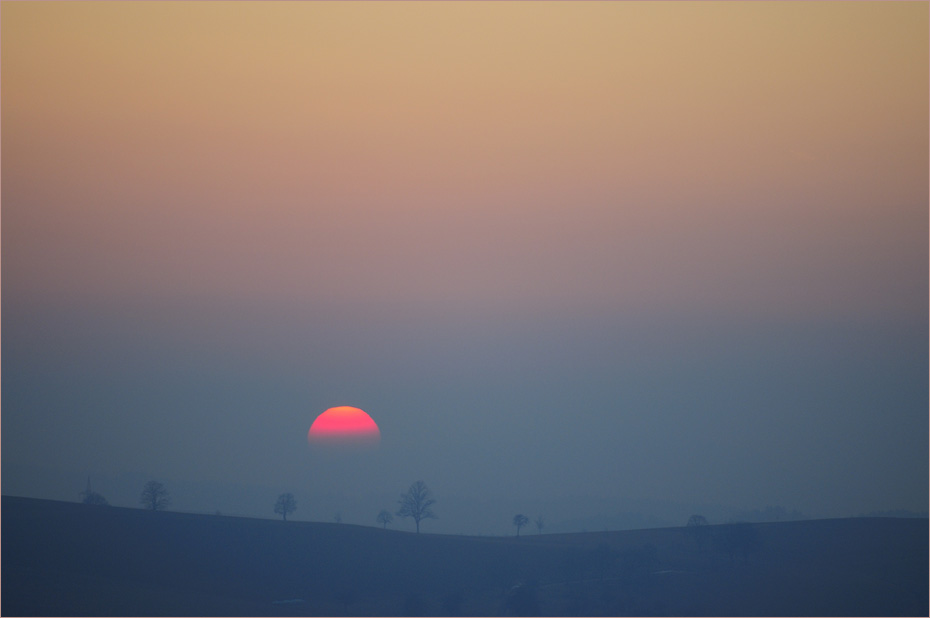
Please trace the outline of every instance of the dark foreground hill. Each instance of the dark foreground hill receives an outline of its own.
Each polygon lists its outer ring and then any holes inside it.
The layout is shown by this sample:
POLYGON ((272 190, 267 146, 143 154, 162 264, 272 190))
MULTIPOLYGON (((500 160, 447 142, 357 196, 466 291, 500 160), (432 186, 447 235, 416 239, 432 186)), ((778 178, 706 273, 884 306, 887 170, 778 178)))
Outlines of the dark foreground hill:
POLYGON ((698 531, 675 528, 632 531, 494 538, 417 534, 349 525, 261 520, 95 506, 3 496, 2 501, 2 615, 741 615, 928 615, 928 520, 870 518, 700 527, 698 531))

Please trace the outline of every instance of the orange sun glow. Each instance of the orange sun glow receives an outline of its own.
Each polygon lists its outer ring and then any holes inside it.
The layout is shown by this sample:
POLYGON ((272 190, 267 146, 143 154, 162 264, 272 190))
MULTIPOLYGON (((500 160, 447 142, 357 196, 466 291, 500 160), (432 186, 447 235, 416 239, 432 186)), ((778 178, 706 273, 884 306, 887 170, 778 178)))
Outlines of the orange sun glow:
POLYGON ((339 406, 328 409, 317 417, 312 424, 308 432, 308 442, 312 445, 345 445, 374 446, 380 442, 380 431, 377 425, 369 415, 359 408, 348 406, 339 406))

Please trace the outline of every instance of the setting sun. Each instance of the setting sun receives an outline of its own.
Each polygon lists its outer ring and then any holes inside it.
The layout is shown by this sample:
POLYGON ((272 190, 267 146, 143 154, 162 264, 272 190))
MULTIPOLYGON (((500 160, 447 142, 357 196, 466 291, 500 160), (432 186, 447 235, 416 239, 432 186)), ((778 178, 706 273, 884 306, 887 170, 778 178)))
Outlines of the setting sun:
POLYGON ((377 445, 380 441, 380 431, 377 425, 369 415, 359 408, 348 406, 340 406, 330 408, 318 416, 312 424, 308 432, 308 440, 309 444, 332 445, 377 445))

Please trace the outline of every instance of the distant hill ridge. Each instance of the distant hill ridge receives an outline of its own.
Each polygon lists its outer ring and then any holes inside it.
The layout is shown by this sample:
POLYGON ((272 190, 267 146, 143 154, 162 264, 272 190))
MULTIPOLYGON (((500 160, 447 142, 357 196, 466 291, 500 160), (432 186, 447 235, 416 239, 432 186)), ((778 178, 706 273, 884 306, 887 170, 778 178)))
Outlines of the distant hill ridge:
POLYGON ((490 537, 420 534, 345 524, 280 521, 111 507, 2 496, 2 614, 7 615, 769 615, 928 615, 928 520, 922 519, 861 518, 707 526, 696 532, 682 528, 490 537))

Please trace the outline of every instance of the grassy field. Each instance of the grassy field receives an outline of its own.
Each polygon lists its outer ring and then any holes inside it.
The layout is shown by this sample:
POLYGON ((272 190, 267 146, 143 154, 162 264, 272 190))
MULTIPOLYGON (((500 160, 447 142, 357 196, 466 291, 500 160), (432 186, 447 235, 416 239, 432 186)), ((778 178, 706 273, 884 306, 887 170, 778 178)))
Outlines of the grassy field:
POLYGON ((761 615, 928 615, 928 520, 922 519, 865 518, 701 527, 696 535, 682 528, 570 534, 526 534, 518 539, 419 534, 332 523, 288 522, 95 506, 3 496, 2 503, 2 615, 257 615, 261 616, 418 615, 761 615))

